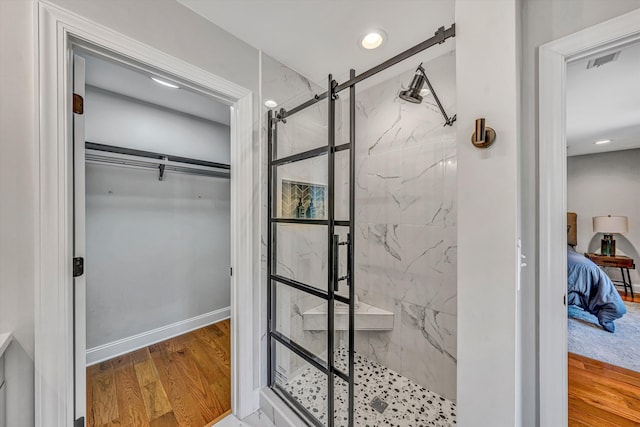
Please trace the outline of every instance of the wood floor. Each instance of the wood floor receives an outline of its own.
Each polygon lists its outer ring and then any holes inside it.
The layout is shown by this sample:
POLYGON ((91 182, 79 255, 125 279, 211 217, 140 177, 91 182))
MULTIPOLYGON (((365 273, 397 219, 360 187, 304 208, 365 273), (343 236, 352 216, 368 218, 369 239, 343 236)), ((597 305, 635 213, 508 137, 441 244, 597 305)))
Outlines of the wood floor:
POLYGON ((104 426, 203 427, 227 414, 231 410, 230 331, 230 321, 226 320, 87 368, 87 426, 100 427, 104 426))
POLYGON ((569 385, 569 394, 568 398, 569 410, 569 426, 610 427, 640 426, 640 373, 584 357, 573 353, 569 353, 568 373, 569 385))
POLYGON ((627 296, 625 296, 623 291, 619 291, 620 294, 623 301, 638 303, 640 303, 640 296, 639 294, 634 292, 634 298, 632 299, 630 294, 629 292, 627 296))

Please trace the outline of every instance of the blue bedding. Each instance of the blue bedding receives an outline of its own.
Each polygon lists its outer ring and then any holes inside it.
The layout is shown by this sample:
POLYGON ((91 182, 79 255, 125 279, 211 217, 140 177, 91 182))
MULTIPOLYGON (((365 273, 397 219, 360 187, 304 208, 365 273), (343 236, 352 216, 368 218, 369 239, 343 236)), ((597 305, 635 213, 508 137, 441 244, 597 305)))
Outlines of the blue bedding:
POLYGON ((613 321, 623 316, 626 312, 626 308, 618 292, 609 277, 594 263, 582 255, 572 250, 568 250, 568 305, 575 305, 596 316, 601 326, 609 332, 615 332, 615 327, 613 321))

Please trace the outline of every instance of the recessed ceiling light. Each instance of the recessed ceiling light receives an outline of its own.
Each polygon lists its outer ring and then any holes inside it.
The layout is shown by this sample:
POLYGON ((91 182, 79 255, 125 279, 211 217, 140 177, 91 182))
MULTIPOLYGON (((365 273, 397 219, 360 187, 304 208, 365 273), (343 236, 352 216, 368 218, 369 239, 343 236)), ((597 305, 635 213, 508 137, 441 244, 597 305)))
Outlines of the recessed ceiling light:
POLYGON ((612 141, 607 139, 605 140, 601 140, 597 141, 593 144, 598 145, 606 144, 612 142, 612 141))
POLYGON ((278 105, 279 104, 275 101, 270 99, 264 102, 264 105, 268 108, 276 108, 278 105))
POLYGON ((157 83, 167 87, 173 88, 178 90, 179 86, 174 84, 167 81, 162 80, 153 76, 150 77, 150 78, 157 83))
POLYGON ((376 30, 370 32, 363 36, 360 43, 362 47, 369 50, 378 48, 382 45, 385 40, 386 36, 385 32, 381 30, 376 30))

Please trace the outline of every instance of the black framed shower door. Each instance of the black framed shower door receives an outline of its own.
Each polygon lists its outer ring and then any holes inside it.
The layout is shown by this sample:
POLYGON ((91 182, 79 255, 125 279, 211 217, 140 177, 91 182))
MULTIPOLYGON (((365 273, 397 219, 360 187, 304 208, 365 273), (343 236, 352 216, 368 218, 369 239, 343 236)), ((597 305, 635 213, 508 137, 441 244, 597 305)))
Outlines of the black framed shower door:
POLYGON ((355 88, 351 87, 349 103, 349 131, 346 143, 336 144, 336 81, 329 75, 327 95, 292 110, 268 113, 268 234, 267 238, 268 312, 268 385, 311 424, 320 426, 353 425, 354 355, 354 238, 354 224, 355 126, 355 88), (298 375, 314 375, 315 390, 296 390, 293 386, 298 375), (300 396, 302 392, 324 403, 310 408, 300 396), (336 174, 343 178, 340 207, 336 202, 336 174), (336 156, 348 161, 348 167, 336 170, 336 156), (340 330, 336 330, 336 307, 340 304, 340 330), (310 314, 300 313, 301 307, 311 308, 310 314))
POLYGON ((355 90, 356 84, 435 45, 455 36, 455 23, 448 28, 440 27, 432 37, 358 75, 351 69, 349 80, 339 84, 329 74, 327 91, 291 109, 268 113, 268 233, 267 239, 268 317, 268 385, 310 424, 320 426, 354 426, 355 270, 354 266, 355 206, 355 90), (348 108, 348 133, 336 144, 337 101, 339 93, 348 89, 348 102, 341 102, 339 107, 348 108), (291 132, 292 122, 323 105, 326 122, 307 117, 305 131, 291 132), (298 375, 313 376, 312 386, 302 390, 293 388, 298 375), (336 197, 338 188, 347 189, 338 200, 348 205, 348 211, 342 213, 336 197), (321 400, 321 405, 308 405, 303 398, 305 394, 313 400, 321 400), (346 172, 347 183, 337 183, 335 177, 346 172), (345 155, 341 162, 336 166, 338 157, 345 155), (308 131, 316 125, 316 132, 308 131), (296 260, 298 265, 286 262, 296 260))

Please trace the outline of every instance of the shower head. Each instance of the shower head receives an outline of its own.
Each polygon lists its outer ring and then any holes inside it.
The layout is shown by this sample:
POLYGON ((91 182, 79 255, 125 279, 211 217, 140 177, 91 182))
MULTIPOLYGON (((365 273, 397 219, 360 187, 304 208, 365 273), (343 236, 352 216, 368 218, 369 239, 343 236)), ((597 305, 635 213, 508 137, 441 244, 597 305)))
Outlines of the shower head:
POLYGON ((409 89, 400 92, 399 95, 400 98, 408 102, 419 104, 422 102, 423 98, 420 94, 425 82, 425 78, 423 74, 416 70, 411 83, 409 89))
POLYGON ((430 82, 421 63, 417 68, 413 77, 410 85, 407 90, 400 91, 398 97, 410 103, 419 104, 422 102, 423 98, 420 94, 425 82, 428 87, 435 100, 437 105, 445 119, 445 126, 452 126, 456 119, 456 116, 450 117, 445 112, 443 107, 430 82))

